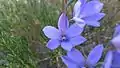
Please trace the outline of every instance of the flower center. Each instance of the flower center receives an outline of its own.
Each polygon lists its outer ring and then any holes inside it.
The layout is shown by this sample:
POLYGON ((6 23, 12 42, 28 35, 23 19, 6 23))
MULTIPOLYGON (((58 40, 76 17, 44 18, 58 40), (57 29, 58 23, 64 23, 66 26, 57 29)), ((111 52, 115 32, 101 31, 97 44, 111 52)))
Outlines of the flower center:
POLYGON ((68 41, 68 40, 67 36, 63 35, 61 39, 63 41, 68 41))

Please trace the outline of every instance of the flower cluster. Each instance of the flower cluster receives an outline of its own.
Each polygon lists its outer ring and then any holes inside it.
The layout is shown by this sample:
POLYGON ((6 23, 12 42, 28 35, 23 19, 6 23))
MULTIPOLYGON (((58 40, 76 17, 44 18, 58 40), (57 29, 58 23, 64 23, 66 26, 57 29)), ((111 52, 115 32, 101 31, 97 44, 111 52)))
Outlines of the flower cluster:
MULTIPOLYGON (((75 4, 73 10, 73 18, 69 20, 73 20, 76 22, 74 23, 70 25, 69 26, 69 21, 66 13, 64 12, 62 12, 59 18, 58 23, 58 29, 52 26, 47 26, 43 28, 43 31, 46 36, 50 39, 47 44, 46 46, 50 49, 53 50, 59 47, 60 46, 65 50, 67 51, 67 55, 65 56, 61 56, 62 61, 66 64, 68 68, 80 68, 87 67, 91 68, 95 67, 97 63, 100 59, 102 55, 102 53, 104 48, 102 44, 98 44, 95 48, 93 48, 89 54, 87 59, 85 59, 85 58, 80 51, 75 48, 75 46, 77 46, 85 42, 86 40, 87 39, 82 36, 81 35, 81 34, 83 31, 86 25, 95 27, 99 27, 100 25, 99 19, 100 20, 106 15, 103 13, 101 13, 101 11, 103 7, 103 3, 102 3, 98 0, 86 1, 88 0, 78 0, 75 4)), ((118 37, 116 38, 120 38, 120 36, 118 37)))

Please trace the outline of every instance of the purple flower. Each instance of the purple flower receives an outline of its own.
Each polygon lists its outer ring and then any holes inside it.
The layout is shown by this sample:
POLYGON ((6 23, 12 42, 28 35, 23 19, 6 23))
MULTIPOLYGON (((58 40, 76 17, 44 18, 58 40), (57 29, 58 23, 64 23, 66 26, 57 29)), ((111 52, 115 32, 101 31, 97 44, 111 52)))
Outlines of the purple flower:
POLYGON ((110 68, 112 63, 112 59, 113 55, 112 57, 112 51, 108 51, 105 58, 103 66, 103 68, 110 68))
POLYGON ((120 50, 120 25, 117 25, 114 30, 115 30, 113 36, 113 38, 110 42, 115 46, 116 50, 120 50))
POLYGON ((120 25, 118 25, 115 27, 115 31, 113 35, 113 40, 112 38, 111 43, 115 46, 117 50, 120 50, 120 25))
POLYGON ((57 29, 54 27, 50 26, 46 26, 43 30, 44 34, 49 38, 50 38, 50 39, 47 44, 47 47, 52 50, 56 49, 60 44, 62 48, 68 51, 70 51, 73 47, 82 43, 86 41, 87 40, 83 37, 79 35, 82 33, 83 29, 78 26, 79 25, 74 24, 69 27, 69 24, 68 19, 65 13, 62 13, 60 17, 59 16, 58 25, 58 29, 57 29))
POLYGON ((112 44, 116 47, 116 49, 120 50, 120 35, 118 35, 111 40, 112 44))
POLYGON ((103 68, 120 68, 120 60, 119 62, 120 56, 120 51, 115 50, 112 50, 108 51, 107 55, 106 55, 104 64, 102 65, 104 65, 103 68))
POLYGON ((86 66, 86 64, 89 68, 94 67, 101 57, 102 55, 103 49, 103 45, 99 45, 95 47, 89 54, 87 59, 85 61, 85 59, 81 52, 76 49, 73 49, 67 53, 67 56, 63 56, 61 57, 63 62, 67 65, 68 68, 81 68, 86 66))
POLYGON ((112 61, 111 68, 120 68, 120 51, 116 51, 116 50, 112 52, 113 56, 112 54, 112 61))
POLYGON ((112 50, 108 51, 108 52, 105 59, 103 66, 105 66, 102 68, 120 68, 120 63, 119 59, 120 55, 120 25, 118 25, 115 27, 115 31, 113 35, 113 40, 112 38, 111 43, 115 46, 115 50, 112 50))
POLYGON ((114 31, 115 29, 114 35, 113 33, 113 37, 118 36, 116 35, 120 35, 120 25, 119 24, 115 27, 114 31))
POLYGON ((95 0, 94 0, 87 2, 87 0, 78 0, 75 5, 74 7, 73 14, 73 20, 75 20, 75 22, 79 25, 81 26, 79 27, 84 27, 86 24, 91 26, 98 27, 100 26, 100 22, 97 22, 101 19, 106 15, 104 13, 100 13, 100 12, 103 7, 103 3, 99 2, 101 1, 95 0))
POLYGON ((114 30, 115 30, 114 34, 113 35, 113 39, 111 41, 112 44, 114 45, 116 49, 114 50, 112 50, 108 51, 107 55, 106 56, 105 61, 103 65, 104 67, 102 68, 120 68, 120 63, 119 59, 120 55, 120 25, 117 25, 114 30))

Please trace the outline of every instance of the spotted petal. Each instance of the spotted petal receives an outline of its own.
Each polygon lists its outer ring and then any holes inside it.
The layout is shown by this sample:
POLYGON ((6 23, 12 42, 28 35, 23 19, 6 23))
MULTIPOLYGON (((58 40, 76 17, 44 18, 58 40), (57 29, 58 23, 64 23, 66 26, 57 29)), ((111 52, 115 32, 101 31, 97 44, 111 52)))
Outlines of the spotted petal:
POLYGON ((58 30, 54 27, 50 26, 46 26, 43 30, 44 34, 49 38, 54 39, 59 39, 60 37, 60 35, 59 30, 58 30))
POLYGON ((103 49, 103 45, 97 45, 89 54, 87 60, 87 64, 91 66, 95 66, 96 64, 100 59, 102 55, 103 49))

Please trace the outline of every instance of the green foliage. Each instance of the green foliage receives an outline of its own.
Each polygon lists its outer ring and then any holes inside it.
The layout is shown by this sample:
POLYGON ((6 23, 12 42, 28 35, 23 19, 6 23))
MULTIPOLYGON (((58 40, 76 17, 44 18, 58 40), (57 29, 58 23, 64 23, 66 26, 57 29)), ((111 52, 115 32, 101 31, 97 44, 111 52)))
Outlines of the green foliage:
POLYGON ((12 37, 11 35, 11 37, 7 35, 4 34, 1 38, 0 41, 1 45, 0 43, 1 51, 2 52, 4 53, 4 57, 0 58, 6 61, 5 64, 2 64, 3 67, 12 68, 27 68, 31 67, 32 68, 36 68, 36 62, 37 62, 34 55, 29 48, 29 45, 28 47, 27 42, 24 38, 20 37, 12 37))
POLYGON ((41 46, 44 47, 45 43, 46 43, 45 40, 47 40, 43 34, 42 30, 44 26, 49 25, 57 25, 57 20, 59 12, 59 11, 56 10, 56 7, 54 7, 49 3, 47 1, 41 0, 0 0, 0 52, 4 54, 2 56, 0 59, 0 68, 37 68, 38 64, 37 64, 39 60, 40 60, 38 55, 37 48, 41 46))

